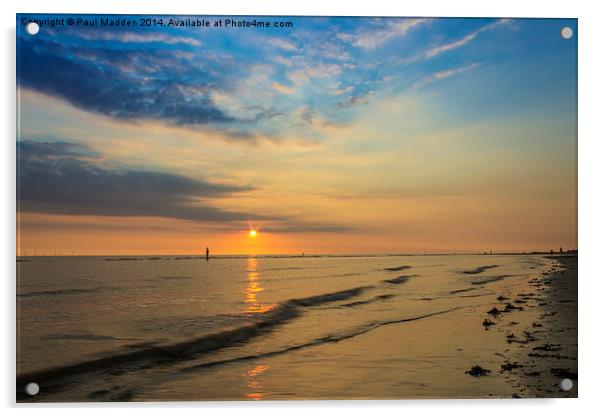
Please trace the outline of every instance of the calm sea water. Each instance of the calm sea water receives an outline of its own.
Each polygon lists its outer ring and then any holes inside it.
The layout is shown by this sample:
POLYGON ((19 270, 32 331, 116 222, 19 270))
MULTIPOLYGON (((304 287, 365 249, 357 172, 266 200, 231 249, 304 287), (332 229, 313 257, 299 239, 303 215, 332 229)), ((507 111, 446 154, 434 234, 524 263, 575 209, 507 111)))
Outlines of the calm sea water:
MULTIPOLYGON (((39 400, 143 400, 274 399, 445 396, 467 386, 436 387, 433 379, 454 381, 478 355, 498 347, 482 339, 481 318, 474 320, 475 308, 492 303, 495 297, 523 286, 530 276, 543 271, 552 262, 542 256, 498 255, 456 255, 452 256, 288 257, 193 258, 29 257, 18 263, 17 314, 18 321, 17 374, 33 374, 43 390, 39 400)), ((458 393, 470 396, 470 390, 458 393)))

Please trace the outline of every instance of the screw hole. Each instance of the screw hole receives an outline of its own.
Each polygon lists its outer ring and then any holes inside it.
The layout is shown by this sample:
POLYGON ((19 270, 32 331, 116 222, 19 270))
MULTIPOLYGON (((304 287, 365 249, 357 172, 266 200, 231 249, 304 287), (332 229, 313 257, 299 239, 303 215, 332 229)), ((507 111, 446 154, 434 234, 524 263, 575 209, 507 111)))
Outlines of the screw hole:
POLYGON ((33 396, 37 395, 39 393, 40 389, 39 385, 36 383, 28 383, 25 388, 25 391, 28 395, 33 396))
POLYGON ((566 378, 562 380, 561 380, 560 384, 559 382, 560 388, 564 391, 570 391, 573 387, 573 383, 571 379, 566 378))
POLYGON ((34 22, 31 22, 26 25, 26 32, 31 35, 33 36, 37 34, 39 32, 40 28, 38 24, 34 22))
POLYGON ((571 39, 573 35, 573 31, 572 28, 567 26, 567 27, 562 28, 561 32, 561 36, 565 39, 571 39))

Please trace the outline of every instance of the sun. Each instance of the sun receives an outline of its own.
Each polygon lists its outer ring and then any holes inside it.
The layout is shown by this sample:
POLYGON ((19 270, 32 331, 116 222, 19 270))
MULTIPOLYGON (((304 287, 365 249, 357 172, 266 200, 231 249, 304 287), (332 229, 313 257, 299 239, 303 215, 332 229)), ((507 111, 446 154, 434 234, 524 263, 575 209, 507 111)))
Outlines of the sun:
POLYGON ((249 235, 251 238, 255 238, 257 235, 257 230, 252 229, 252 230, 249 231, 249 235))

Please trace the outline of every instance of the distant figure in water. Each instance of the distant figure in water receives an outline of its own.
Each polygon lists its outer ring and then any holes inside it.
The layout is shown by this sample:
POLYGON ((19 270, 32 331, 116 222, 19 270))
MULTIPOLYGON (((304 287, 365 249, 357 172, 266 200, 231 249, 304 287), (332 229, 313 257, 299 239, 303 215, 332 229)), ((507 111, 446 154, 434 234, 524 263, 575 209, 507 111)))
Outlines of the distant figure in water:
POLYGON ((206 261, 210 260, 209 259, 209 249, 210 248, 206 247, 206 261))

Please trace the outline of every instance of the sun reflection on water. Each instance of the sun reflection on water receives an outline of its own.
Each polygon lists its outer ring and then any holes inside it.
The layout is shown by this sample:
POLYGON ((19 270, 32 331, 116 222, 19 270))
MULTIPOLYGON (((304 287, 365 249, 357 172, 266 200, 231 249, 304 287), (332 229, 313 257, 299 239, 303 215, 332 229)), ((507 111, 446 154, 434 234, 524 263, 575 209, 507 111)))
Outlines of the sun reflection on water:
POLYGON ((261 374, 265 372, 269 367, 268 365, 258 365, 253 368, 248 370, 244 375, 246 380, 249 391, 246 395, 247 398, 253 400, 260 400, 264 399, 267 393, 263 391, 263 387, 258 378, 261 374))
POLYGON ((264 290, 260 281, 260 276, 257 267, 258 260, 257 257, 249 257, 247 260, 247 285, 245 289, 245 299, 244 301, 246 305, 245 310, 246 313, 264 313, 272 309, 275 306, 270 304, 265 304, 258 302, 258 294, 264 290))

